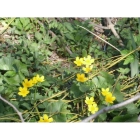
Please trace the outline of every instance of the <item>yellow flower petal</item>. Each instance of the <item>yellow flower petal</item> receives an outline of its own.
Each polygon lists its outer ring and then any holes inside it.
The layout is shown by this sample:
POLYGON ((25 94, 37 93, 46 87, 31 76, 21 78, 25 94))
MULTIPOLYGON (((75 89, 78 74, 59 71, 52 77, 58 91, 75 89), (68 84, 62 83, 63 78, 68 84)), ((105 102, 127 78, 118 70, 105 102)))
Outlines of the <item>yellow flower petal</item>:
POLYGON ((80 82, 85 82, 89 79, 85 77, 85 74, 77 74, 77 79, 76 80, 80 82))
POLYGON ((90 65, 85 65, 87 66, 82 68, 85 73, 87 73, 91 72, 91 71, 93 67, 93 65, 89 66, 90 65))
POLYGON ((110 93, 109 90, 109 88, 104 89, 103 87, 102 89, 102 95, 105 96, 110 93))
POLYGON ((112 102, 116 99, 113 95, 112 97, 112 94, 108 94, 105 99, 106 102, 109 103, 114 103, 112 102))
POLYGON ((42 118, 41 116, 40 119, 38 122, 52 122, 53 120, 53 118, 49 118, 48 115, 44 114, 42 118))
POLYGON ((89 55, 86 57, 84 57, 84 62, 82 63, 88 66, 91 65, 94 61, 95 60, 90 58, 92 57, 89 55))
POLYGON ((95 114, 96 111, 97 113, 98 109, 97 104, 95 103, 92 105, 88 105, 88 111, 89 111, 93 114, 95 114))
POLYGON ((86 97, 85 103, 88 105, 91 105, 95 103, 94 101, 93 103, 94 99, 93 97, 88 98, 90 97, 86 97))
POLYGON ((28 87, 26 88, 31 87, 33 86, 33 81, 31 80, 28 81, 28 79, 25 79, 23 83, 22 83, 24 87, 28 87))
POLYGON ((73 62, 78 66, 82 66, 83 64, 83 58, 76 57, 76 60, 73 62))
POLYGON ((19 90, 18 95, 23 96, 23 97, 27 96, 28 93, 29 95, 29 90, 25 87, 21 88, 23 87, 19 87, 19 90))

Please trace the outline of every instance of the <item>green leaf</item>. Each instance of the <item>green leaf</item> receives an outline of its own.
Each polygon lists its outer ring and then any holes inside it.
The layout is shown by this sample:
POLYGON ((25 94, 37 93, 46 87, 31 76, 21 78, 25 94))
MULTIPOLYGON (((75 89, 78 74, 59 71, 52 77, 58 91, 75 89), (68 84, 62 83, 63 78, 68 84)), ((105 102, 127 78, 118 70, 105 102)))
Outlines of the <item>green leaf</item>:
POLYGON ((20 19, 16 19, 15 24, 15 25, 18 29, 22 31, 23 29, 23 27, 20 21, 20 19))
POLYGON ((137 58, 130 64, 131 72, 131 77, 138 76, 139 72, 139 62, 137 58))
POLYGON ((38 108, 43 109, 47 108, 42 104, 40 104, 39 103, 38 108))
POLYGON ((0 93, 2 93, 4 89, 4 86, 0 86, 0 93))
POLYGON ((121 53, 122 56, 124 56, 128 54, 129 52, 129 50, 122 50, 121 53))
POLYGON ((140 44, 140 34, 139 34, 135 36, 134 35, 134 39, 138 47, 140 44))
POLYGON ((35 32, 35 38, 39 41, 41 41, 43 36, 42 35, 40 32, 35 32))
POLYGON ((14 65, 15 68, 17 72, 21 71, 23 73, 28 76, 29 74, 27 67, 27 65, 23 63, 19 60, 15 60, 14 65))
POLYGON ((117 101, 120 102, 124 101, 123 100, 123 95, 120 90, 121 90, 121 88, 120 83, 117 83, 114 90, 113 95, 114 96, 115 96, 117 101))
POLYGON ((0 60, 0 70, 13 70, 13 67, 12 67, 14 60, 14 58, 10 57, 2 57, 0 60))
POLYGON ((21 31, 20 31, 16 29, 15 29, 14 33, 18 35, 21 35, 22 34, 21 31))
POLYGON ((8 71, 3 75, 7 77, 12 77, 16 75, 16 72, 14 71, 8 71))
POLYGON ((105 78, 101 76, 96 76, 98 77, 94 77, 92 80, 93 83, 94 81, 94 85, 95 84, 97 88, 101 88, 108 87, 108 84, 105 78))
POLYGON ((68 33, 65 34, 65 35, 67 39, 74 40, 74 36, 72 34, 68 33))
POLYGON ((37 92, 35 98, 36 96, 36 100, 39 100, 44 99, 44 96, 43 96, 38 93, 37 92))
POLYGON ((47 101, 43 102, 43 103, 38 105, 38 107, 42 109, 43 108, 47 109, 48 111, 47 106, 48 108, 48 104, 51 104, 47 101))
POLYGON ((89 90, 90 88, 91 87, 87 85, 81 84, 79 88, 81 92, 85 92, 89 90))
POLYGON ((129 55, 125 60, 123 64, 124 65, 126 65, 132 62, 133 60, 134 62, 134 56, 133 55, 129 55))
POLYGON ((115 116, 111 122, 136 122, 138 117, 138 115, 137 115, 125 114, 127 115, 123 115, 115 116))
POLYGON ((27 25, 30 24, 30 19, 28 18, 20 18, 20 21, 24 29, 26 28, 27 31, 27 28, 28 30, 27 25))
POLYGON ((33 42, 30 46, 29 48, 32 53, 33 55, 34 53, 35 52, 39 50, 39 45, 37 43, 33 42))
POLYGON ((73 30, 72 24, 68 23, 70 22, 65 22, 64 25, 68 30, 72 32, 73 30))
POLYGON ((21 104, 21 108, 22 106, 25 110, 26 109, 30 110, 31 109, 31 105, 29 103, 25 102, 21 104))
POLYGON ((84 93, 85 92, 81 92, 79 89, 79 87, 74 84, 73 84, 70 89, 70 93, 73 94, 74 97, 77 98, 83 95, 84 93))
POLYGON ((99 120, 102 122, 105 121, 107 116, 105 112, 104 114, 100 114, 99 116, 99 120))
POLYGON ((49 103, 46 109, 50 114, 61 112, 62 107, 64 103, 60 100, 60 101, 49 103))
MULTIPOLYGON (((30 23, 30 19, 28 18, 24 18, 24 19, 23 22, 22 22, 24 26, 26 26, 30 23)), ((23 18, 19 19, 22 20, 23 18)))
POLYGON ((53 115, 53 117, 54 121, 59 122, 66 122, 67 120, 66 114, 59 113, 61 114, 53 115))
POLYGON ((139 110, 134 103, 132 103, 125 106, 127 108, 127 112, 130 114, 138 114, 140 112, 140 108, 139 110))
POLYGON ((97 77, 94 77, 92 80, 92 81, 95 85, 96 87, 100 87, 100 85, 99 81, 97 77))
POLYGON ((103 78, 105 78, 106 82, 111 85, 114 83, 114 79, 113 78, 115 77, 107 72, 103 71, 101 72, 100 73, 103 78))
POLYGON ((0 113, 3 113, 5 110, 5 108, 3 104, 2 100, 0 100, 0 113))
POLYGON ((130 69, 128 68, 119 68, 117 71, 123 74, 125 74, 129 73, 130 69))
POLYGON ((87 55, 87 50, 83 49, 82 50, 82 57, 86 57, 87 55))
POLYGON ((19 75, 17 73, 16 75, 9 78, 8 77, 4 77, 4 80, 10 85, 15 85, 19 86, 20 84, 20 80, 21 82, 19 75))

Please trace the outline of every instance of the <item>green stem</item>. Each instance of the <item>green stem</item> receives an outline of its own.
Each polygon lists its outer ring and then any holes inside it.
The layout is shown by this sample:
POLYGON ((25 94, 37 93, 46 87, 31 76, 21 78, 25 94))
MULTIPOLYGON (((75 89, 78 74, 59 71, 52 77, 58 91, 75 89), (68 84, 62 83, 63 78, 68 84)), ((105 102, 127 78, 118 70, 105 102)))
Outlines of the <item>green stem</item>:
POLYGON ((34 105, 37 113, 40 118, 40 114, 37 107, 36 102, 34 105))
POLYGON ((34 100, 36 100, 36 99, 37 87, 35 83, 35 89, 34 96, 34 100))

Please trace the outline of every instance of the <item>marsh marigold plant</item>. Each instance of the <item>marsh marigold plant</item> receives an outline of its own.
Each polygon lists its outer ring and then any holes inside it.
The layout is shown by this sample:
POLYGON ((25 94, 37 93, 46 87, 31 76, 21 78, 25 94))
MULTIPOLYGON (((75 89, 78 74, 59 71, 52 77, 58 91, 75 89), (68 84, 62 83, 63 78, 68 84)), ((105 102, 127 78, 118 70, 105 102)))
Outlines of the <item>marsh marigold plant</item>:
POLYGON ((102 92, 101 92, 104 97, 105 95, 105 101, 108 103, 113 103, 113 102, 116 98, 116 97, 112 95, 112 94, 109 90, 109 88, 103 89, 105 88, 102 88, 102 92))
MULTIPOLYGON (((94 62, 94 58, 93 60, 89 54, 87 57, 82 58, 76 57, 76 60, 74 62, 78 67, 83 66, 82 69, 84 72, 85 73, 90 73, 92 71, 93 67, 93 65, 90 65, 94 62)), ((77 74, 77 79, 76 80, 80 82, 84 82, 88 80, 88 78, 86 78, 84 74, 77 74)))
POLYGON ((85 103, 88 105, 88 111, 92 113, 93 114, 97 112, 98 111, 98 107, 96 103, 95 101, 94 103, 94 98, 92 97, 88 98, 90 97, 86 97, 85 103))
POLYGON ((19 87, 19 90, 18 95, 23 96, 21 97, 26 97, 29 93, 29 92, 28 88, 32 87, 39 82, 43 82, 44 80, 44 76, 39 76, 37 73, 37 75, 32 78, 33 79, 27 80, 29 79, 24 79, 24 81, 22 83, 23 87, 19 87))

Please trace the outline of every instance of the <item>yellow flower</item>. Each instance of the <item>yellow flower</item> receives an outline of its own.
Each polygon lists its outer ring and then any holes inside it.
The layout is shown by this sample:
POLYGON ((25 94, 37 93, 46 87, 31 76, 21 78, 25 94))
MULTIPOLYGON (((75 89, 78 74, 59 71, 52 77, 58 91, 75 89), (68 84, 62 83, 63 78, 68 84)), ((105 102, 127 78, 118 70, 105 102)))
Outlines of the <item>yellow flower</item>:
POLYGON ((39 75, 36 76, 38 76, 37 80, 38 78, 38 82, 43 82, 44 80, 44 76, 39 77, 39 75))
POLYGON ((95 103, 92 105, 88 105, 88 111, 89 111, 93 114, 95 114, 96 111, 97 113, 98 109, 97 104, 95 103))
POLYGON ((87 66, 82 68, 85 73, 88 73, 92 70, 93 66, 94 65, 88 66, 90 65, 85 65, 87 66))
POLYGON ((84 62, 82 63, 88 66, 91 65, 94 61, 95 60, 90 58, 92 57, 89 55, 86 57, 84 57, 84 62))
POLYGON ((111 95, 113 94, 110 94, 106 95, 105 101, 108 103, 113 103, 113 102, 116 98, 113 96, 111 95))
POLYGON ((28 95, 26 94, 29 94, 29 90, 25 87, 21 88, 23 87, 19 87, 19 91, 18 94, 24 97, 28 95))
POLYGON ((108 94, 110 94, 109 89, 109 88, 104 89, 103 87, 102 90, 102 95, 105 96, 108 94))
POLYGON ((76 57, 76 60, 73 62, 78 66, 84 65, 83 64, 83 58, 76 57))
POLYGON ((36 84, 38 81, 36 77, 34 77, 32 78, 33 84, 36 84))
POLYGON ((33 80, 33 84, 35 84, 39 82, 43 82, 44 80, 44 76, 39 77, 39 75, 35 75, 37 76, 33 77, 32 82, 33 80))
POLYGON ((24 87, 29 88, 27 87, 32 87, 33 85, 33 81, 31 80, 28 81, 28 79, 25 79, 23 83, 22 83, 24 87))
POLYGON ((92 102, 95 100, 94 99, 93 97, 88 98, 90 97, 86 97, 85 103, 88 105, 92 105, 94 103, 96 102, 92 102))
POLYGON ((77 74, 77 79, 76 80, 80 82, 84 82, 88 80, 89 79, 85 77, 85 74, 77 74))
POLYGON ((49 118, 45 113, 42 118, 41 116, 40 119, 38 122, 52 122, 53 120, 53 118, 49 118))

